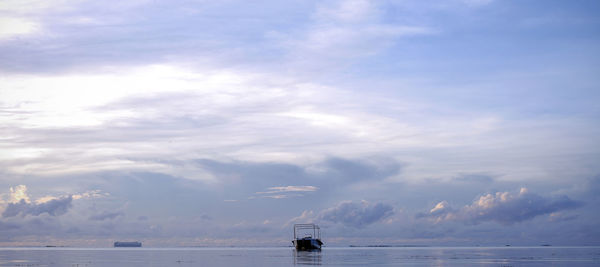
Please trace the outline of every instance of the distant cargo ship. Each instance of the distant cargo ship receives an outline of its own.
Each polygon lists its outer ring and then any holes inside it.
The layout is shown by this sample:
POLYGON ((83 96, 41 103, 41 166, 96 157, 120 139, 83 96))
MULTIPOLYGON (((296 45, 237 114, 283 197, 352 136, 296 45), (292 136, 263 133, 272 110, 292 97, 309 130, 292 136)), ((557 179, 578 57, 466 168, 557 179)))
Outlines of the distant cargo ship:
POLYGON ((114 247, 141 247, 142 245, 142 243, 140 242, 134 241, 136 242, 122 242, 116 241, 118 242, 114 242, 114 247))

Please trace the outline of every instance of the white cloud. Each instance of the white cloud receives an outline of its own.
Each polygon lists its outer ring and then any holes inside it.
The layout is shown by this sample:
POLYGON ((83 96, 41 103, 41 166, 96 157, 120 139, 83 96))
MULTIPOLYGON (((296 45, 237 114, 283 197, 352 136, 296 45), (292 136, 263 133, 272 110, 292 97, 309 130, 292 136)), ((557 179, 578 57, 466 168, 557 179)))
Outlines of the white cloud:
POLYGON ((150 170, 186 178, 208 181, 215 179, 193 164, 187 164, 185 160, 197 157, 212 157, 218 154, 256 161, 295 158, 300 154, 311 153, 312 146, 303 148, 306 152, 296 151, 291 154, 284 148, 298 143, 280 135, 284 132, 302 142, 312 142, 313 138, 330 139, 328 146, 335 146, 335 141, 344 142, 356 139, 378 138, 378 135, 393 135, 394 121, 373 116, 366 111, 345 109, 344 105, 353 101, 341 103, 331 102, 331 97, 342 93, 334 88, 300 82, 292 83, 287 79, 252 73, 224 71, 196 72, 170 66, 149 66, 131 70, 121 70, 95 75, 61 75, 52 77, 19 75, 0 80, 0 94, 5 112, 0 115, 0 123, 11 127, 7 142, 14 144, 3 149, 1 156, 7 162, 19 160, 24 164, 10 164, 6 169, 15 173, 53 175, 78 172, 127 169, 150 170), (166 157, 179 160, 177 166, 160 161, 144 160, 145 157, 160 158, 166 157), (96 127, 103 127, 108 130, 96 137, 96 127), (38 142, 34 140, 46 140, 55 132, 54 142, 38 142), (317 130, 308 134, 304 129, 313 127, 317 130), (127 149, 120 144, 126 138, 128 143, 127 149), (66 153, 79 156, 65 158, 66 153), (387 124, 387 130, 382 129, 381 124, 387 124), (323 103, 327 104, 325 108, 318 107, 323 103), (64 146, 75 143, 79 146, 64 146))
POLYGON ((110 193, 106 192, 102 192, 101 190, 91 190, 81 193, 73 194, 72 196, 75 200, 79 199, 94 198, 102 198, 110 196, 110 193))
POLYGON ((35 32, 39 30, 40 26, 33 21, 27 19, 10 17, 3 17, 5 18, 0 17, 0 40, 13 38, 18 36, 30 34, 35 32))
MULTIPOLYGON (((190 73, 170 66, 158 65, 154 65, 126 70, 119 69, 99 74, 70 74, 54 76, 22 75, 12 75, 8 78, 0 80, 2 103, 15 113, 8 116, 3 116, 1 122, 6 123, 17 123, 21 126, 30 128, 43 127, 57 127, 98 126, 113 119, 140 115, 128 110, 123 110, 108 112, 95 112, 90 109, 117 101, 129 96, 142 94, 151 95, 160 92, 167 92, 191 90, 195 86, 185 79, 201 79, 202 75, 190 73)), ((231 83, 231 78, 225 74, 216 74, 207 79, 203 79, 205 85, 231 83)))
MULTIPOLYGON (((74 194, 70 194, 55 196, 49 195, 37 198, 32 202, 30 197, 27 191, 28 189, 26 185, 17 185, 9 188, 10 193, 9 196, 8 204, 16 204, 31 205, 31 207, 37 206, 41 207, 44 205, 49 205, 48 203, 54 202, 68 198, 75 200, 89 198, 103 198, 111 195, 100 190, 91 190, 81 193, 74 194)), ((4 204, 1 201, 0 204, 4 204)))
POLYGON ((278 194, 274 194, 272 195, 264 195, 260 197, 264 198, 281 199, 282 199, 293 197, 298 197, 303 195, 290 195, 278 194))
MULTIPOLYGON (((287 198, 296 197, 300 197, 305 196, 300 193, 308 193, 317 191, 319 187, 311 186, 280 186, 278 187, 271 187, 267 188, 267 191, 257 192, 255 194, 262 198, 282 199, 287 198)), ((250 199, 256 198, 253 195, 250 199)))
MULTIPOLYGON (((446 177, 467 172, 498 173, 516 180, 526 177, 537 179, 545 176, 547 155, 557 155, 570 141, 553 142, 553 146, 541 145, 557 139, 556 129, 565 128, 535 126, 548 122, 526 121, 513 126, 499 114, 459 112, 438 107, 433 103, 407 98, 397 98, 371 94, 368 90, 349 93, 344 88, 299 80, 289 76, 229 69, 196 70, 169 65, 151 65, 133 68, 113 68, 94 74, 22 75, 8 75, 0 79, 0 125, 5 127, 0 156, 2 168, 9 173, 50 176, 97 171, 114 171, 118 170, 149 171, 211 183, 219 182, 217 178, 193 163, 193 159, 240 160, 255 162, 288 162, 309 165, 330 156, 349 158, 380 154, 408 163, 403 170, 405 179, 417 180, 434 177, 446 177), (518 131, 522 127, 528 127, 529 131, 518 131), (525 149, 533 145, 540 149, 525 149)), ((551 166, 576 166, 578 162, 562 160, 551 166)), ((584 171, 588 169, 570 168, 584 171)))
POLYGON ((436 206, 430 210, 430 213, 435 213, 439 211, 447 210, 448 208, 448 203, 447 201, 443 201, 436 204, 436 206))
POLYGON ((257 192, 257 194, 268 194, 272 193, 291 192, 313 192, 318 190, 318 187, 312 186, 282 186, 278 187, 269 187, 268 190, 270 191, 261 192, 257 192))
POLYGON ((46 196, 36 199, 35 203, 38 204, 46 203, 47 202, 58 199, 58 197, 52 196, 46 196))
POLYGON ((9 203, 17 203, 21 201, 22 200, 27 203, 29 203, 30 199, 27 193, 27 187, 24 185, 18 185, 14 187, 10 187, 10 198, 9 203))
POLYGON ((76 3, 81 2, 80 0, 4 0, 0 2, 0 11, 3 15, 0 19, 0 41, 9 40, 14 38, 23 37, 30 35, 43 33, 44 26, 41 22, 47 12, 54 10, 58 10, 66 8, 76 3))

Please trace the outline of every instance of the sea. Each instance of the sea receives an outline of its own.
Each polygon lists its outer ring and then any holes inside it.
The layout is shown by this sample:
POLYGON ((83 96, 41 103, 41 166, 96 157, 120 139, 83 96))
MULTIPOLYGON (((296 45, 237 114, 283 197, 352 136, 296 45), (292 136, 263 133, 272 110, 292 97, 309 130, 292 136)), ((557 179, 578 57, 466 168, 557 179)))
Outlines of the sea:
POLYGON ((212 266, 224 267, 229 266, 295 266, 312 265, 335 266, 496 266, 501 267, 524 266, 565 266, 569 267, 586 266, 600 266, 600 247, 545 247, 540 247, 325 247, 320 251, 295 251, 292 247, 258 248, 243 248, 239 247, 227 248, 96 248, 36 247, 10 247, 0 248, 0 266, 66 266, 70 267, 101 266, 212 266))

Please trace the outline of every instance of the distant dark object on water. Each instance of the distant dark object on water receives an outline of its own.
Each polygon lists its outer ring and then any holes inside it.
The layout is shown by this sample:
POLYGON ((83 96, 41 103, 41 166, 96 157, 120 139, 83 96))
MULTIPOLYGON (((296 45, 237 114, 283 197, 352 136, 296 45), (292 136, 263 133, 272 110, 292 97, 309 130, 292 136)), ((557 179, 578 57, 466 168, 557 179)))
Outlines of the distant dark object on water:
POLYGON ((543 244, 540 246, 544 246, 547 247, 552 245, 549 244, 543 244))
POLYGON ((143 243, 135 241, 133 242, 122 242, 116 241, 118 242, 114 242, 114 247, 141 247, 143 243))
POLYGON ((297 250, 320 250, 323 243, 320 239, 320 229, 317 225, 313 224, 294 224, 294 238, 292 242, 297 250))

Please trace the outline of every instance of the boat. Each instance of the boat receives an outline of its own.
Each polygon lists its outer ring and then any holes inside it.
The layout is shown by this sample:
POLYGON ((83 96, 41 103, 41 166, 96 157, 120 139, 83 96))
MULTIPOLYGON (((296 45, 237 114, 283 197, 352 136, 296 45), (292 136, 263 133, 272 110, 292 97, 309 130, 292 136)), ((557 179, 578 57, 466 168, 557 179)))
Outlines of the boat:
POLYGON ((294 238, 292 242, 297 250, 320 250, 323 243, 320 238, 320 229, 318 225, 312 224, 294 224, 294 238))
POLYGON ((133 242, 128 242, 116 241, 118 242, 114 242, 114 247, 142 247, 142 243, 140 242, 135 241, 133 242))

